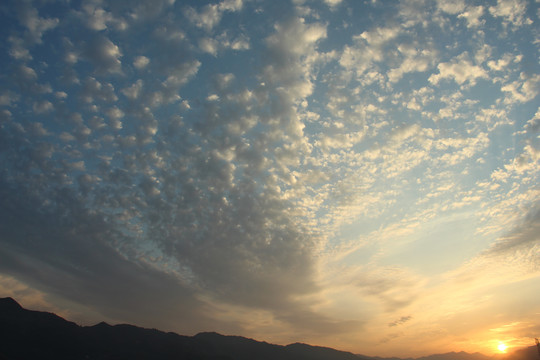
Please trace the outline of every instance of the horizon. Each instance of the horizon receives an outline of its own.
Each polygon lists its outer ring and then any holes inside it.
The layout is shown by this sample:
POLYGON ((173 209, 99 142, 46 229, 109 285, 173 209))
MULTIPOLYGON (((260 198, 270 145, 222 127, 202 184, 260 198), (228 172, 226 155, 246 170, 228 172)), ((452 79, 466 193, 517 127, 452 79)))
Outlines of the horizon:
POLYGON ((540 334, 540 74, 540 2, 536 0, 406 0, 394 2, 375 0, 154 0, 26 0, 1 3, 0 104, 0 296, 11 296, 27 307, 36 307, 81 322, 129 323, 188 335, 208 331, 249 337, 279 344, 305 342, 356 353, 356 349, 380 356, 412 357, 454 351, 496 354, 525 345, 540 334))
MULTIPOLYGON (((176 333, 177 335, 191 337, 195 337, 206 334, 213 334, 224 337, 241 338, 258 342, 285 347, 297 344, 305 345, 316 348, 322 347, 344 352, 344 350, 312 344, 300 342, 281 344, 268 343, 263 339, 254 339, 247 336, 242 336, 231 334, 223 334, 212 331, 203 331, 205 332, 200 332, 193 335, 188 335, 176 333)), ((530 348, 537 350, 538 346, 536 343, 535 345, 525 346, 511 349, 507 348, 503 351, 496 354, 485 354, 478 352, 470 353, 462 351, 451 351, 444 353, 426 354, 421 357, 452 354, 466 354, 473 355, 478 354, 486 356, 491 356, 490 358, 494 359, 498 357, 508 358, 505 356, 530 348)), ((102 320, 101 322, 90 325, 83 325, 75 322, 75 324, 81 327, 86 327, 88 328, 100 326, 104 324, 111 327, 120 326, 130 326, 142 329, 150 329, 148 328, 140 327, 136 324, 119 323, 117 324, 110 324, 102 320)), ((39 312, 40 310, 26 308, 11 297, 0 298, 0 300, 4 300, 9 299, 26 311, 39 312)), ((377 354, 354 353, 354 355, 371 357, 372 358, 380 358, 377 354)), ((157 330, 163 334, 167 334, 163 330, 152 328, 152 330, 157 330)), ((71 323, 71 320, 66 318, 61 318, 66 321, 71 323)), ((392 356, 392 358, 401 358, 398 356, 392 356)), ((59 315, 52 313, 53 314, 59 316, 59 315)))

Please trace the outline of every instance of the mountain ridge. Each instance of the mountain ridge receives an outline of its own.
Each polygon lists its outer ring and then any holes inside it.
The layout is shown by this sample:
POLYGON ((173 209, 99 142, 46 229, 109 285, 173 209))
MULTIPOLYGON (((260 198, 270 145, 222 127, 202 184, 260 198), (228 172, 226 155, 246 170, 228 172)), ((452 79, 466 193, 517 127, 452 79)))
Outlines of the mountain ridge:
MULTIPOLYGON (((240 336, 224 335, 214 332, 202 332, 192 336, 188 336, 152 329, 143 328, 128 324, 111 325, 103 322, 90 326, 81 326, 52 313, 29 310, 25 309, 12 298, 0 298, 0 339, 4 339, 0 345, 0 360, 52 359, 59 360, 75 360, 79 359, 92 360, 154 359, 173 360, 275 360, 413 360, 407 359, 371 357, 338 350, 332 348, 299 343, 294 343, 287 345, 277 345, 240 336)), ((427 356, 415 360, 489 360, 493 358, 480 354, 469 354, 461 352, 427 356)), ((496 358, 500 360, 537 360, 530 356, 526 357, 496 358)))

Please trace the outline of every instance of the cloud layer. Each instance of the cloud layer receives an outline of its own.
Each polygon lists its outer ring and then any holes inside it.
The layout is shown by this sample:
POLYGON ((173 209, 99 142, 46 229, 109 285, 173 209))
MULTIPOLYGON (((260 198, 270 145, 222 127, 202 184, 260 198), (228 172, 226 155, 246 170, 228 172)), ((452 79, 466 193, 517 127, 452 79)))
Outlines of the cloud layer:
MULTIPOLYGON (((495 299, 504 289, 539 277, 538 199, 540 69, 538 63, 538 3, 530 1, 455 2, 403 1, 392 5, 381 2, 318 1, 266 2, 231 0, 202 2, 88 1, 79 4, 10 1, 0 8, 4 36, 0 95, 0 290, 52 308, 61 306, 87 319, 102 317, 187 333, 213 329, 278 342, 305 341, 381 355, 395 355, 398 348, 418 342, 419 354, 457 343, 463 350, 480 351, 489 331, 505 324, 480 322, 461 343, 454 328, 464 314, 488 308, 501 314, 499 322, 511 321, 508 308, 529 297, 495 299), (422 344, 429 333, 441 333, 442 343, 422 344), (484 303, 470 300, 481 293, 484 303), (444 300, 451 290, 453 301, 444 300)), ((516 345, 527 335, 514 336, 516 345)))

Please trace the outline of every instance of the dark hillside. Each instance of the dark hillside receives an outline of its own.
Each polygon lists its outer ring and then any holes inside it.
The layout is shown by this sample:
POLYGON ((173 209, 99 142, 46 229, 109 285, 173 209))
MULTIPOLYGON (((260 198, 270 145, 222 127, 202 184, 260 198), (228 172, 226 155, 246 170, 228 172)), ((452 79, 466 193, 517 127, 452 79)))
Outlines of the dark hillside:
MULTIPOLYGON (((110 325, 104 322, 91 326, 83 327, 51 313, 26 310, 11 298, 2 298, 0 302, 0 360, 127 360, 289 360, 401 360, 369 357, 336 350, 331 348, 314 346, 298 343, 283 346, 266 343, 238 336, 226 336, 211 332, 201 333, 191 337, 128 325, 110 325)), ((529 348, 521 349, 507 355, 492 358, 481 354, 451 353, 423 357, 415 360, 539 360, 535 346, 529 348)))
POLYGON ((34 359, 75 360, 79 359, 100 360, 142 360, 146 359, 173 360, 269 360, 273 359, 288 360, 350 360, 359 358, 352 354, 331 349, 299 344, 290 345, 286 347, 237 336, 226 336, 215 333, 203 333, 191 337, 128 325, 118 325, 112 326, 104 322, 88 327, 81 327, 58 316, 50 313, 26 310, 11 298, 0 299, 0 360, 19 360, 34 359))

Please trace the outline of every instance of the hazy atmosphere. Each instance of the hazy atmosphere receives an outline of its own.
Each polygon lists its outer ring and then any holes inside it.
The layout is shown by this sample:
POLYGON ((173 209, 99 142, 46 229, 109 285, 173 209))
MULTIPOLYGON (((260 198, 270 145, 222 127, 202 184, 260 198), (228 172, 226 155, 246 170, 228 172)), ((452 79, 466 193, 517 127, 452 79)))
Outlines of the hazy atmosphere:
POLYGON ((540 0, 447 1, 318 0, 274 1, 252 0, 192 1, 158 0, 18 1, 0 2, 0 296, 11 296, 25 306, 50 311, 84 324, 125 322, 191 335, 204 330, 245 336, 274 343, 304 342, 369 355, 409 357, 452 351, 496 353, 499 343, 512 348, 531 345, 540 334, 540 63, 540 0))

